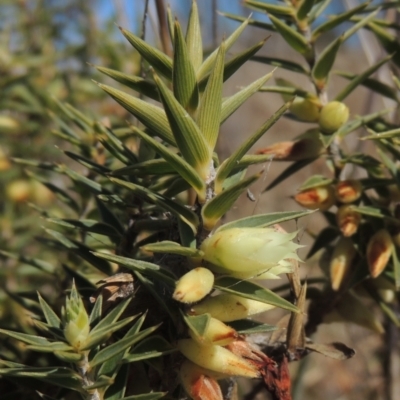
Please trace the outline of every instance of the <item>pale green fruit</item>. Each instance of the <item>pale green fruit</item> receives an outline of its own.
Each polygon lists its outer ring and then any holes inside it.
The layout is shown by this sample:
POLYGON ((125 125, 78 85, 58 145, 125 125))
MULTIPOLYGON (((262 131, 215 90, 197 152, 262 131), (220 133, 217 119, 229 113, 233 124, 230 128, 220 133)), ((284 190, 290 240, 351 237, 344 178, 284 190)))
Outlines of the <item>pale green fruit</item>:
POLYGON ((347 106, 343 103, 336 101, 332 101, 325 105, 321 110, 319 118, 319 125, 323 133, 329 134, 334 132, 338 130, 342 125, 346 123, 349 117, 349 110, 347 106))
POLYGON ((306 122, 318 122, 320 114, 321 106, 318 99, 314 99, 296 98, 293 102, 289 109, 293 115, 294 115, 300 120, 306 122))
POLYGON ((199 301, 211 292, 212 288, 214 284, 214 275, 211 271, 207 269, 202 267, 198 267, 190 271, 181 277, 181 279, 177 282, 175 290, 173 294, 173 298, 178 301, 185 303, 194 303, 199 301))

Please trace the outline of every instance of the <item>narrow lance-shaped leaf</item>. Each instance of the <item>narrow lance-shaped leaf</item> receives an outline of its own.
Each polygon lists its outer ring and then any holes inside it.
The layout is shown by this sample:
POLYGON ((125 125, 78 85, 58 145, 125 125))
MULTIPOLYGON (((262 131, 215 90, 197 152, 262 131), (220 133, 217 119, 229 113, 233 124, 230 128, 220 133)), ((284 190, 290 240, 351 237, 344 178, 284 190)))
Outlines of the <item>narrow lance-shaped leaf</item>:
POLYGON ((183 157, 200 175, 202 179, 206 179, 209 175, 209 171, 212 154, 200 130, 188 113, 179 103, 170 91, 156 74, 154 78, 159 90, 171 128, 175 138, 176 143, 183 157))
POLYGON ((319 25, 312 33, 312 41, 314 42, 321 34, 333 29, 337 26, 344 22, 348 22, 352 16, 363 10, 372 1, 368 1, 359 5, 345 12, 335 16, 327 21, 319 25))
POLYGON ((52 327, 56 328, 60 328, 61 324, 61 320, 60 319, 57 315, 47 303, 41 296, 38 292, 38 298, 44 315, 46 319, 47 324, 52 327))
POLYGON ((335 61, 337 53, 340 47, 343 42, 343 36, 341 36, 335 40, 328 45, 323 51, 318 58, 314 66, 312 71, 312 75, 318 87, 322 89, 326 82, 329 74, 335 61))
POLYGON ((195 71, 199 69, 202 63, 203 59, 203 52, 201 30, 199 16, 198 11, 197 2, 193 0, 188 22, 186 36, 185 38, 189 56, 195 71))
POLYGON ((247 6, 256 10, 274 14, 274 15, 283 16, 289 16, 293 17, 294 15, 294 11, 293 7, 272 4, 265 2, 250 0, 245 0, 244 3, 247 6))
POLYGON ((197 229, 199 222, 197 215, 193 212, 187 208, 159 194, 151 192, 151 191, 141 186, 133 184, 133 183, 114 178, 110 178, 111 181, 116 183, 129 189, 138 196, 143 198, 151 203, 159 206, 164 209, 169 211, 181 219, 192 228, 193 232, 197 232, 197 229))
POLYGON ((256 56, 252 56, 252 60, 257 62, 266 64, 299 73, 303 74, 308 75, 309 73, 308 69, 302 65, 294 62, 276 57, 256 56))
POLYGON ((155 100, 159 101, 159 94, 157 88, 154 83, 137 76, 125 74, 119 71, 99 66, 96 66, 96 69, 102 73, 110 77, 116 81, 144 95, 155 100))
POLYGON ((220 193, 207 203, 205 205, 202 209, 202 218, 205 229, 211 230, 225 213, 230 210, 234 203, 243 192, 245 190, 255 181, 262 175, 262 173, 258 173, 231 186, 225 190, 220 193))
POLYGON ((172 61, 169 57, 159 50, 153 47, 135 35, 128 31, 120 27, 122 33, 131 44, 154 69, 161 74, 170 80, 172 77, 172 61))
POLYGON ((345 41, 360 29, 366 25, 377 15, 380 10, 378 8, 377 10, 371 13, 357 23, 352 27, 344 32, 343 35, 345 41))
POLYGON ((173 90, 175 97, 178 101, 189 113, 193 113, 196 109, 198 104, 199 98, 198 88, 194 69, 190 59, 186 43, 184 39, 180 25, 176 20, 174 27, 174 50, 173 73, 173 90))
POLYGON ((173 169, 195 189, 199 196, 204 197, 205 185, 204 181, 200 177, 193 167, 188 163, 181 157, 175 153, 159 142, 147 135, 142 131, 135 127, 132 127, 135 134, 139 135, 142 139, 167 161, 169 165, 173 167, 173 169))
POLYGON ((298 308, 291 303, 276 294, 272 291, 249 281, 245 281, 231 277, 221 277, 216 280, 215 287, 221 291, 230 293, 254 300, 269 304, 294 312, 299 312, 298 308))
POLYGON ((224 98, 222 102, 221 113, 221 124, 232 114, 249 98, 255 93, 259 91, 262 86, 271 78, 275 70, 275 68, 273 71, 255 81, 241 90, 235 94, 227 98, 224 98))
POLYGON ((243 22, 247 20, 248 21, 248 25, 260 28, 266 30, 275 32, 276 30, 273 24, 263 22, 263 21, 256 20, 249 18, 246 19, 245 17, 239 16, 238 15, 224 12, 219 12, 219 14, 225 17, 234 21, 243 22))
POLYGON ((295 50, 301 54, 307 57, 312 50, 306 38, 288 25, 282 21, 278 18, 268 13, 268 15, 274 25, 276 29, 282 36, 285 41, 295 50))
POLYGON ((223 182, 228 176, 235 167, 237 163, 254 144, 261 138, 264 133, 274 125, 283 114, 287 111, 290 106, 292 102, 290 101, 286 103, 276 112, 248 139, 228 158, 224 161, 218 169, 217 174, 215 181, 215 189, 216 193, 220 192, 222 188, 223 182))
POLYGON ((335 97, 335 100, 339 101, 343 101, 350 93, 366 79, 371 75, 384 64, 389 61, 392 57, 391 55, 390 55, 377 62, 377 63, 373 65, 362 73, 358 75, 335 97))
MULTIPOLYGON (((216 59, 219 51, 218 47, 215 51, 210 54, 200 67, 197 72, 197 79, 199 82, 204 78, 215 63, 215 59, 216 59)), ((250 19, 246 19, 225 41, 225 52, 227 52, 237 40, 248 24, 249 20, 250 19)))
POLYGON ((123 107, 131 113, 141 122, 153 132, 168 143, 174 145, 176 144, 170 128, 165 112, 159 107, 129 95, 124 92, 102 84, 97 84, 123 107))
POLYGON ((203 134, 206 141, 211 151, 213 151, 217 141, 219 131, 221 115, 222 91, 224 67, 224 60, 225 56, 224 43, 222 43, 219 50, 214 67, 208 81, 206 88, 202 96, 198 111, 197 122, 200 130, 203 134))

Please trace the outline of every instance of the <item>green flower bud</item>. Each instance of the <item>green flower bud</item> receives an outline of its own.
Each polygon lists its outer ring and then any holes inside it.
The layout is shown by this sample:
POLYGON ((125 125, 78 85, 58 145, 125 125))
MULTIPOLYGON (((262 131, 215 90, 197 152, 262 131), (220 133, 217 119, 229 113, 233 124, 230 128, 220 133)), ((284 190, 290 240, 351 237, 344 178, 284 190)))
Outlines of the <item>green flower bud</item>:
POLYGON ((205 268, 199 267, 190 271, 181 277, 179 281, 176 284, 175 290, 173 294, 173 298, 178 301, 185 303, 194 303, 199 301, 211 292, 212 288, 214 284, 214 276, 212 272, 205 268))
POLYGON ((332 101, 325 105, 321 110, 319 120, 319 125, 323 133, 330 134, 338 130, 342 125, 346 123, 349 117, 349 110, 347 106, 343 103, 336 101, 332 101))
POLYGON ((73 285, 70 295, 66 300, 66 305, 63 311, 64 336, 70 345, 77 349, 81 348, 85 342, 89 334, 90 328, 89 318, 82 300, 77 291, 75 285, 73 285))
POLYGON ((291 241, 296 235, 296 233, 283 233, 271 228, 231 228, 216 233, 204 241, 201 246, 204 253, 204 259, 213 264, 209 267, 217 272, 231 271, 233 273, 251 273, 255 271, 268 271, 272 268, 277 266, 282 260, 294 258, 298 259, 295 252, 300 246, 291 241))

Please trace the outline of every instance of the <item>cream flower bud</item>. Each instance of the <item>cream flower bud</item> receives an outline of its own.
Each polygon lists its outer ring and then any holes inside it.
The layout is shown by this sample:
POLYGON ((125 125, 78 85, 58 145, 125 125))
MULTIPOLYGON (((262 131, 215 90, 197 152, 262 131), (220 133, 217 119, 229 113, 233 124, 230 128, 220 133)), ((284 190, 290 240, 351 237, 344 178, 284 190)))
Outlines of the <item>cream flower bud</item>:
POLYGON ((246 318, 249 316, 261 313, 275 308, 275 306, 257 301, 230 294, 225 293, 217 296, 207 298, 201 303, 196 305, 191 308, 191 314, 198 315, 206 313, 209 313, 212 317, 224 322, 233 321, 246 318))
POLYGON ((202 337, 195 335, 193 331, 189 330, 189 334, 193 339, 197 341, 201 344, 212 344, 217 345, 224 346, 239 338, 240 335, 231 327, 225 324, 221 321, 215 318, 210 318, 208 326, 202 337))
POLYGON ((82 300, 74 285, 68 298, 67 296, 65 309, 63 309, 64 335, 69 344, 78 350, 85 342, 89 334, 90 328, 89 318, 82 300))
POLYGON ((387 230, 381 229, 372 236, 368 243, 367 248, 367 260, 371 276, 374 278, 378 277, 383 271, 387 265, 391 256, 393 248, 393 243, 390 235, 387 230))
POLYGON ((338 130, 344 123, 346 123, 349 117, 349 109, 345 104, 338 101, 332 101, 325 105, 321 110, 319 120, 319 125, 323 133, 329 134, 334 132, 338 130))
POLYGON ((306 122, 316 122, 319 120, 321 105, 318 98, 302 98, 296 97, 289 109, 292 114, 296 116, 300 120, 306 122))
POLYGON ((214 284, 214 277, 213 273, 209 270, 203 267, 199 267, 190 271, 181 277, 179 281, 175 284, 177 285, 173 294, 173 298, 178 301, 185 303, 191 303, 198 302, 211 292, 212 288, 214 284))
POLYGON ((300 246, 291 241, 296 235, 296 233, 286 233, 278 232, 271 228, 231 228, 216 233, 212 236, 206 239, 201 245, 201 249, 204 253, 204 259, 214 265, 209 267, 218 272, 222 269, 234 272, 247 272, 264 270, 266 272, 270 269, 278 265, 283 259, 298 258, 295 252, 300 246))
POLYGON ((356 254, 356 252, 352 240, 344 237, 339 240, 334 249, 330 263, 330 269, 331 285, 333 290, 338 290, 341 286, 344 279, 348 274, 351 268, 353 260, 356 254))
POLYGON ((223 396, 220 387, 216 381, 215 372, 205 369, 195 364, 188 360, 185 360, 182 364, 179 373, 182 385, 189 396, 194 400, 223 400, 223 396))
POLYGON ((335 187, 335 195, 338 201, 342 203, 351 203, 357 200, 361 196, 362 192, 362 186, 359 180, 345 180, 337 183, 335 187))
POLYGON ((241 376, 251 378, 255 378, 259 377, 259 373, 257 369, 241 357, 234 355, 233 353, 221 346, 213 345, 201 345, 192 339, 182 339, 177 342, 177 347, 182 354, 192 362, 210 370, 233 376, 241 376))
POLYGON ((294 196, 295 201, 305 208, 313 210, 318 209, 324 211, 329 209, 335 202, 335 198, 333 188, 329 185, 324 185, 322 186, 316 187, 304 190, 300 192, 294 196))
POLYGON ((340 230, 341 230, 342 234, 346 237, 352 236, 356 232, 361 221, 361 214, 356 211, 354 211, 350 205, 343 205, 338 208, 336 215, 336 220, 340 230))

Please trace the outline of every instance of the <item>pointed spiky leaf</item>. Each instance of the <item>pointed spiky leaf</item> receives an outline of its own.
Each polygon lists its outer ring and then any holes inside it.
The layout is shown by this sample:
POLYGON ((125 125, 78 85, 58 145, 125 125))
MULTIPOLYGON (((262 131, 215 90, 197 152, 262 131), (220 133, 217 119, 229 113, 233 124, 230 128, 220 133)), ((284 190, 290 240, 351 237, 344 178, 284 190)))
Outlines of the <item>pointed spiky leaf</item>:
POLYGON ((199 99, 199 95, 195 71, 190 58, 185 40, 179 23, 176 20, 174 27, 174 50, 173 73, 173 89, 174 95, 178 102, 191 114, 196 110, 199 99))
POLYGON ((155 252, 174 254, 190 257, 203 257, 203 252, 197 249, 182 246, 178 243, 170 241, 160 241, 162 242, 151 243, 141 247, 146 251, 155 252))
POLYGON ((172 62, 171 58, 164 54, 164 53, 153 47, 137 36, 126 30, 120 27, 122 33, 131 44, 142 56, 156 71, 164 76, 171 81, 172 78, 172 62))
POLYGON ((362 73, 357 75, 337 96, 336 94, 335 100, 340 101, 342 101, 355 89, 365 80, 383 65, 389 61, 392 57, 391 55, 387 56, 370 67, 362 73))
POLYGON ((201 132, 196 124, 187 112, 174 97, 170 91, 161 80, 155 74, 154 78, 160 91, 160 95, 164 105, 166 114, 168 118, 176 143, 183 157, 200 175, 204 179, 208 177, 211 158, 212 155, 201 132))
POLYGON ((287 111, 291 104, 291 101, 286 103, 265 122, 250 138, 245 141, 233 154, 224 161, 218 169, 216 179, 215 178, 216 193, 220 192, 224 181, 229 175, 233 169, 236 165, 250 148, 261 138, 264 133, 274 125, 283 114, 287 111))
POLYGON ((202 96, 200 104, 197 113, 197 123, 211 151, 213 151, 218 138, 221 115, 222 91, 224 67, 225 47, 223 43, 222 43, 219 49, 214 67, 208 80, 206 88, 202 96))
POLYGON ((249 281, 245 281, 231 277, 223 277, 216 279, 214 287, 222 291, 268 304, 294 312, 299 312, 299 309, 294 305, 276 294, 272 291, 249 281))
POLYGON ((281 16, 290 17, 294 16, 295 13, 293 7, 286 6, 282 5, 277 5, 264 2, 257 1, 251 0, 245 0, 244 3, 247 6, 256 10, 271 13, 274 15, 281 16))
POLYGON ((204 226, 208 229, 211 230, 225 213, 232 208, 233 205, 238 198, 243 192, 245 190, 262 175, 262 172, 242 180, 221 192, 211 200, 203 207, 201 212, 204 226))
POLYGON ((270 65, 276 67, 289 70, 295 72, 307 75, 309 74, 309 70, 305 67, 300 64, 287 60, 275 57, 257 56, 253 56, 251 59, 254 61, 270 65))
POLYGON ((147 189, 141 186, 133 184, 133 183, 114 178, 110 178, 111 181, 116 183, 129 189, 138 196, 153 204, 155 204, 168 211, 169 211, 187 223, 191 228, 196 233, 199 222, 197 215, 193 212, 187 208, 181 205, 176 202, 171 200, 160 194, 154 193, 147 189))
POLYGON ((155 134, 170 144, 174 145, 175 141, 166 116, 164 110, 156 106, 132 96, 106 85, 98 84, 100 88, 101 88, 132 114, 155 134))
POLYGON ((197 2, 192 0, 192 5, 191 10, 189 16, 186 34, 185 38, 189 56, 195 71, 197 71, 201 65, 203 60, 203 56, 202 39, 200 23, 198 12, 197 2))
POLYGON ((287 221, 304 217, 314 212, 314 211, 306 210, 308 211, 296 211, 280 212, 264 214, 256 215, 239 219, 223 225, 219 227, 216 231, 217 232, 228 229, 235 228, 259 228, 266 227, 281 223, 287 221))
POLYGON ((38 298, 44 315, 48 325, 55 328, 60 328, 61 324, 61 320, 39 293, 38 294, 38 298))
MULTIPOLYGON (((181 157, 167 148, 166 146, 147 135, 142 131, 135 127, 133 127, 133 132, 138 135, 150 146, 167 161, 170 166, 184 179, 199 193, 204 193, 205 189, 205 184, 196 171, 192 166, 181 157)), ((161 173, 165 174, 165 170, 161 173)))

